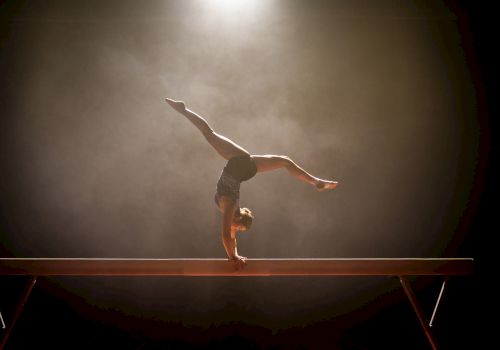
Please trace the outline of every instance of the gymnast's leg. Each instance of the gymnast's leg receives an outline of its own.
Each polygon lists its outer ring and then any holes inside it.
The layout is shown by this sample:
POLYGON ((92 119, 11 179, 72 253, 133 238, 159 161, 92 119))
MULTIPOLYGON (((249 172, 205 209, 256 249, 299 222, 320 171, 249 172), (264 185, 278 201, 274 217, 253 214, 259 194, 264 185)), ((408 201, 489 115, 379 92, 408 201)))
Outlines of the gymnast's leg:
POLYGON ((264 172, 284 168, 287 170, 289 174, 299 180, 313 185, 319 191, 333 189, 337 187, 338 182, 321 179, 310 174, 294 162, 293 160, 286 156, 270 155, 253 155, 252 157, 257 167, 257 172, 264 172))
POLYGON ((175 101, 166 97, 166 102, 174 109, 185 116, 204 136, 209 143, 222 157, 228 160, 233 157, 243 155, 250 155, 245 149, 226 137, 218 134, 214 131, 205 119, 192 111, 186 108, 184 102, 180 101, 175 101))

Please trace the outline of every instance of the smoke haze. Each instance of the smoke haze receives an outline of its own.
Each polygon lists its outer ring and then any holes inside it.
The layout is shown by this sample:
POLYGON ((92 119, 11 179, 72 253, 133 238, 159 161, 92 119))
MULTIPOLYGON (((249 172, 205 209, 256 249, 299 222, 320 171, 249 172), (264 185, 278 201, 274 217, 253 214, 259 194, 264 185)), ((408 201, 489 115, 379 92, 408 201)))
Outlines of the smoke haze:
MULTIPOLYGON (((340 181, 337 190, 320 193, 280 171, 261 174, 241 185, 241 204, 255 212, 254 226, 238 240, 240 253, 251 258, 364 257, 442 257, 456 254, 451 246, 475 184, 474 178, 479 149, 479 129, 474 88, 453 15, 442 3, 385 1, 373 3, 314 1, 260 1, 238 4, 198 1, 102 1, 68 2, 55 0, 11 6, 3 17, 0 65, 1 96, 0 165, 2 207, 6 224, 0 235, 1 245, 14 257, 225 258, 220 238, 220 215, 213 202, 216 182, 225 163, 190 123, 164 103, 165 96, 185 101, 188 107, 206 118, 215 130, 246 148, 252 154, 286 154, 313 175, 340 181)), ((343 313, 396 286, 395 282, 377 278, 307 279, 99 279, 53 278, 55 282, 93 304, 194 324, 209 324, 214 318, 223 322, 236 318, 277 327, 343 313)))

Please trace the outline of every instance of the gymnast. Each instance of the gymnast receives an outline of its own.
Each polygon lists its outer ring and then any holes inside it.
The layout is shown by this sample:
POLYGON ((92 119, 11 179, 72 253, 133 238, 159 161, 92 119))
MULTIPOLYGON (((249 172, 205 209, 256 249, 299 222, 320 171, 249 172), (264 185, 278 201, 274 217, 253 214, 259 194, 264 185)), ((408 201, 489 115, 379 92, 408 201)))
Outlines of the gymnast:
POLYGON ((215 132, 204 118, 192 111, 187 109, 184 102, 165 98, 166 102, 175 110, 186 117, 203 135, 208 142, 227 162, 221 174, 216 187, 215 202, 223 215, 222 228, 222 242, 230 261, 234 264, 236 269, 244 268, 247 258, 238 254, 236 237, 236 233, 247 231, 250 227, 254 218, 252 212, 247 208, 239 208, 239 191, 241 182, 249 180, 258 173, 284 168, 295 178, 312 185, 317 191, 330 190, 336 188, 338 182, 321 179, 308 173, 287 156, 277 155, 252 155, 242 147, 226 137, 215 132))

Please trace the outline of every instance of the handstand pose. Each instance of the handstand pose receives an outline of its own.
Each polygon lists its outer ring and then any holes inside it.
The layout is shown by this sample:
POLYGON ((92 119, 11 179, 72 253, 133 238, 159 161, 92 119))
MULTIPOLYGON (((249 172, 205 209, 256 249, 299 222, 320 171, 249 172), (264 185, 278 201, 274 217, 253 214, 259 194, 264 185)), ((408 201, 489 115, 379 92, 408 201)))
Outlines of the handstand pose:
POLYGON ((274 155, 252 155, 246 150, 229 139, 215 132, 205 119, 188 109, 183 102, 166 98, 166 102, 178 112, 183 115, 200 130, 208 142, 220 155, 228 161, 222 172, 218 181, 215 197, 215 201, 219 209, 223 213, 222 234, 222 241, 228 257, 238 269, 243 267, 246 263, 246 258, 238 254, 237 248, 236 233, 248 230, 252 224, 253 216, 250 210, 239 206, 239 193, 240 183, 250 179, 257 173, 284 168, 294 177, 313 186, 319 191, 333 189, 337 186, 337 182, 324 180, 311 175, 286 156, 274 155))

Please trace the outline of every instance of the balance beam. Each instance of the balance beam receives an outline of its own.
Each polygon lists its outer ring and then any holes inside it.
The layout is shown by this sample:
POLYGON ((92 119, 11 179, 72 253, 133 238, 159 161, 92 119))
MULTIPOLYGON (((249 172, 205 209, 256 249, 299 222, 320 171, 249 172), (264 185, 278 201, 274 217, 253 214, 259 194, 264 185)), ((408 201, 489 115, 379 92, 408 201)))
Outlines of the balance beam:
POLYGON ((324 259, 247 259, 247 265, 242 269, 237 271, 227 259, 139 259, 65 258, 0 258, 0 275, 60 276, 358 276, 423 276, 438 275, 445 276, 473 274, 473 259, 467 258, 379 258, 352 259, 348 258, 324 259))
MULTIPOLYGON (((432 348, 436 350, 438 346, 406 276, 440 276, 473 275, 473 259, 469 258, 375 258, 353 259, 349 258, 325 259, 249 259, 247 265, 242 269, 238 270, 226 259, 147 259, 87 258, 0 258, 0 275, 22 275, 31 277, 15 310, 13 319, 0 343, 0 350, 2 350, 39 276, 398 276, 432 348)), ((442 291, 434 309, 433 318, 437 308, 442 291)))

